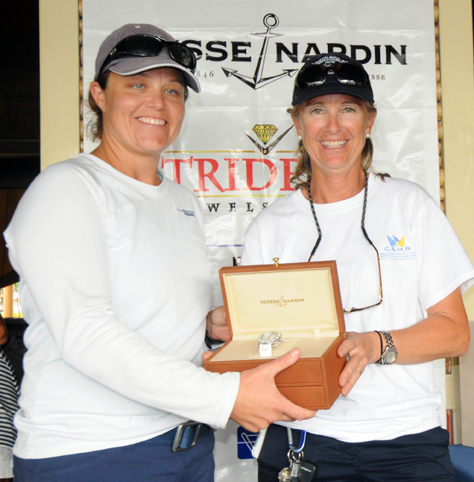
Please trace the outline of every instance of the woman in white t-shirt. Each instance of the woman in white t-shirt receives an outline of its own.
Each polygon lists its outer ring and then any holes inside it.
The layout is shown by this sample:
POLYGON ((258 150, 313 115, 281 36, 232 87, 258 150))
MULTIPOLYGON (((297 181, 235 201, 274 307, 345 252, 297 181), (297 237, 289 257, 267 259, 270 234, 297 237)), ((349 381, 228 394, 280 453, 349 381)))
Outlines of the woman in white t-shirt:
POLYGON ((433 383, 432 360, 466 354, 469 343, 469 328, 461 294, 474 283, 474 269, 447 220, 430 196, 418 185, 406 181, 369 173, 373 148, 370 136, 376 116, 373 94, 368 75, 360 63, 343 54, 331 53, 311 57, 300 70, 295 80, 291 115, 300 138, 298 164, 293 178, 299 189, 266 209, 252 223, 245 237, 242 264, 270 264, 275 256, 282 263, 328 260, 337 260, 347 336, 338 349, 338 356, 348 358, 339 378, 341 395, 329 410, 320 410, 313 419, 293 423, 270 425, 259 456, 259 482, 285 480, 289 459, 298 460, 300 450, 307 465, 292 468, 308 475, 316 469, 316 481, 454 481, 454 472, 449 458, 447 432, 440 428, 441 395, 433 383))

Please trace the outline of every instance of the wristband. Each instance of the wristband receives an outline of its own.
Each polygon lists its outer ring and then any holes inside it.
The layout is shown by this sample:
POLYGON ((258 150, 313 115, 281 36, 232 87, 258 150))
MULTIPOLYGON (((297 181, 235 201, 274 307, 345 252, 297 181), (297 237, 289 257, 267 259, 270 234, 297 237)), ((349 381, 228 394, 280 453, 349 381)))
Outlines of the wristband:
POLYGON ((216 345, 222 345, 224 342, 221 340, 214 339, 210 337, 208 332, 206 329, 205 339, 205 343, 206 345, 209 350, 212 350, 216 348, 216 345))
POLYGON ((383 341, 382 334, 378 331, 374 330, 376 331, 374 332, 378 334, 380 338, 381 348, 381 354, 380 358, 374 363, 379 363, 382 357, 383 353, 383 341))

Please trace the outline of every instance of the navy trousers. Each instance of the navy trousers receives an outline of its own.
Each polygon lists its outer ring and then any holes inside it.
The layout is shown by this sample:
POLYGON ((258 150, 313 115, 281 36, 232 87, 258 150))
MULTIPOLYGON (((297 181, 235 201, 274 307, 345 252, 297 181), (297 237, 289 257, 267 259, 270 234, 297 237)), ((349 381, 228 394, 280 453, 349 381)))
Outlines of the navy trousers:
POLYGON ((163 438, 159 436, 137 444, 86 453, 39 459, 27 459, 14 458, 14 482, 156 482, 213 482, 215 465, 213 457, 214 441, 214 433, 209 429, 209 433, 199 438, 195 447, 185 451, 176 453, 171 451, 171 443, 163 443, 163 438))
MULTIPOLYGON (((318 466, 314 481, 337 482, 412 482, 416 481, 431 482, 455 482, 454 471, 448 451, 448 432, 440 428, 436 428, 423 433, 405 436, 393 440, 358 443, 346 443, 327 437, 308 434, 303 452, 305 460, 318 466)), ((258 482, 277 482, 279 471, 288 465, 288 443, 287 428, 271 424, 268 430, 258 460, 259 469, 258 482)), ((294 445, 298 444, 300 431, 293 430, 294 445)))

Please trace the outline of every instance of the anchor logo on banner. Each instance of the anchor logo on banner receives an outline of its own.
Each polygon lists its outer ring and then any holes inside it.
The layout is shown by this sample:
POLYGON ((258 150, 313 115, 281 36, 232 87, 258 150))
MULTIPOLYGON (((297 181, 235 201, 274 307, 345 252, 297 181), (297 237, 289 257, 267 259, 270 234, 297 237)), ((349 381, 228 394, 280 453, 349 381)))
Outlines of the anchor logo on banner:
POLYGON ((276 15, 269 13, 263 18, 263 23, 267 30, 265 33, 255 33, 251 35, 264 37, 263 43, 253 77, 248 76, 238 73, 238 70, 221 67, 227 77, 233 76, 255 90, 263 87, 282 78, 289 76, 290 77, 294 76, 298 69, 283 69, 283 73, 268 77, 263 77, 263 72, 267 53, 269 38, 280 36, 284 35, 270 32, 277 27, 279 23, 279 19, 276 15))

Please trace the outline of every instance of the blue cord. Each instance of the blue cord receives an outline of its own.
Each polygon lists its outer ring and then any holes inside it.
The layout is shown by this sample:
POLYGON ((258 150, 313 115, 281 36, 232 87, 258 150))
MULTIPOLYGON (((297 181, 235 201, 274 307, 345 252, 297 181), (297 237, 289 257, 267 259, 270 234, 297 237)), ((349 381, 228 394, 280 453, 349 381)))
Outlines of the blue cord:
POLYGON ((294 448, 293 443, 293 439, 291 430, 288 426, 287 430, 289 442, 289 447, 292 452, 297 454, 298 453, 302 452, 303 449, 305 445, 306 439, 306 431, 302 430, 301 433, 300 441, 299 446, 297 449, 294 448))

